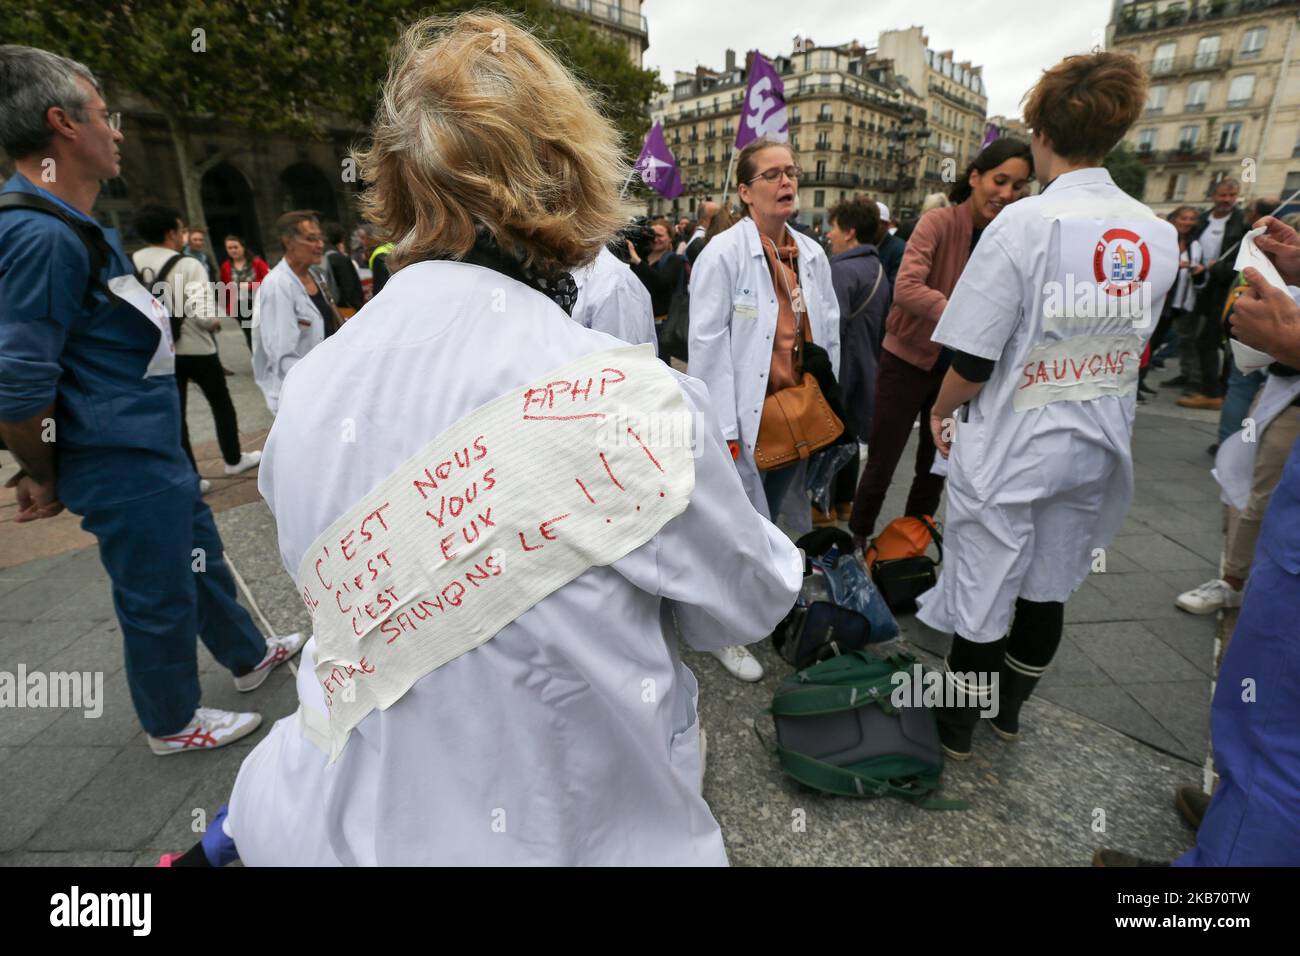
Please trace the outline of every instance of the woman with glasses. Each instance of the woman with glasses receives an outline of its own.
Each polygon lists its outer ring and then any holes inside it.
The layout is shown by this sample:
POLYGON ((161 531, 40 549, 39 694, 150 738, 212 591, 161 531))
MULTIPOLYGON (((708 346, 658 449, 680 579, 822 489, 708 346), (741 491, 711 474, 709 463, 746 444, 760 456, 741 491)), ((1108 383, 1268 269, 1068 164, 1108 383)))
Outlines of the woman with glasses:
MULTIPOLYGON (((833 372, 839 373, 839 309, 826 254, 815 240, 789 228, 786 222, 796 214, 800 170, 789 145, 760 138, 746 146, 737 158, 738 195, 745 211, 737 224, 715 236, 700 254, 693 267, 690 283, 690 373, 708 384, 712 404, 750 500, 759 513, 775 521, 789 490, 800 482, 805 470, 802 462, 760 473, 754 455, 766 396, 781 389, 798 385, 796 341, 806 338, 827 351, 833 372)), ((762 678, 761 665, 738 646, 716 655, 734 675, 748 681, 762 678)), ((794 495, 787 511, 792 530, 811 528, 807 498, 794 495)))
POLYGON ((338 325, 338 319, 323 287, 316 280, 310 267, 322 261, 325 240, 315 212, 300 210, 286 213, 277 220, 276 229, 284 251, 284 257, 266 276, 258 290, 253 307, 253 360, 254 376, 273 414, 278 411, 280 391, 289 369, 322 341, 338 325))
POLYGON ((1007 137, 989 145, 976 156, 949 195, 954 205, 929 211, 921 218, 908 241, 895 281, 877 373, 875 412, 868 441, 867 461, 856 492, 849 524, 855 539, 863 544, 872 536, 892 478, 916 422, 920 421, 914 477, 903 514, 913 517, 933 516, 939 505, 945 479, 932 473, 935 449, 928 433, 929 413, 951 359, 951 353, 930 338, 968 261, 985 230, 1007 205, 1018 199, 1033 170, 1029 144, 1007 137))

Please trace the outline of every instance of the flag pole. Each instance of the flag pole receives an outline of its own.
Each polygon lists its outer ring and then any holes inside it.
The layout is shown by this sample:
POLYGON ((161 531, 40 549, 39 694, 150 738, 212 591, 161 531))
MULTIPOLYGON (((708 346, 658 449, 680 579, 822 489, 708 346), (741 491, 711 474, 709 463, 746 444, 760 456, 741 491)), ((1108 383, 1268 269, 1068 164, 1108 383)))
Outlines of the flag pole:
POLYGON ((736 151, 734 146, 728 164, 727 171, 724 183, 724 188, 722 196, 721 205, 725 207, 727 204, 732 173, 735 161, 736 151))
POLYGON ((635 164, 629 171, 621 190, 619 198, 620 202, 624 199, 629 186, 633 178, 636 174, 635 164))

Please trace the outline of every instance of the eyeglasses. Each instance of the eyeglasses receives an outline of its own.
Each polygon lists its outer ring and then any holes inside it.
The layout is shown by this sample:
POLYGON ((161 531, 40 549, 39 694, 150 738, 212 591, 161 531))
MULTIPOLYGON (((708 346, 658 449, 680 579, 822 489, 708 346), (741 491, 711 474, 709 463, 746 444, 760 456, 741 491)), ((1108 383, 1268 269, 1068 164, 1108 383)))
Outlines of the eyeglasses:
POLYGON ((300 240, 309 244, 324 243, 325 239, 322 234, 304 235, 301 234, 296 237, 300 240))
POLYGON ((87 107, 88 110, 95 112, 101 112, 106 114, 106 122, 110 129, 114 131, 121 131, 121 121, 122 115, 120 111, 111 111, 106 108, 91 108, 87 107))
POLYGON ((792 180, 798 180, 802 175, 803 171, 800 167, 792 165, 782 168, 775 168, 769 169, 760 174, 749 181, 751 183, 761 179, 769 183, 778 183, 783 175, 792 180))

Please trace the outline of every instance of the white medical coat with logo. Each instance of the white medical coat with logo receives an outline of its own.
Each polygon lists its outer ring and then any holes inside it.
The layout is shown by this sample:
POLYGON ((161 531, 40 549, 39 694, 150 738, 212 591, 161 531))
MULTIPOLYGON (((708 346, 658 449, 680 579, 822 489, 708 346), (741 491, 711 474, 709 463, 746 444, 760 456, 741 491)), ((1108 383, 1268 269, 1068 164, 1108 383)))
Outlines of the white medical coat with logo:
POLYGON ((1084 582, 1099 549, 1107 546, 1123 522, 1133 494, 1131 441, 1140 358, 1176 273, 1179 253, 1174 227, 1120 190, 1102 167, 1061 174, 1042 194, 1010 204, 985 231, 943 313, 932 340, 996 363, 991 377, 969 406, 968 418, 959 410, 949 466, 944 558, 938 584, 919 599, 918 619, 930 626, 984 644, 1005 636, 1015 600, 1063 602, 1084 582), (1113 315, 1142 292, 1141 281, 1149 283, 1149 309, 1136 315, 1113 315), (1068 308, 1077 315, 1052 317, 1068 308))
MULTIPOLYGON (((754 453, 767 386, 778 316, 778 304, 770 270, 755 222, 746 216, 735 225, 712 238, 693 265, 689 288, 690 300, 689 373, 705 382, 724 438, 741 442, 741 454, 736 464, 752 504, 766 517, 769 513, 754 453)), ((786 227, 798 247, 798 276, 814 342, 826 350, 838 379, 840 362, 839 307, 832 283, 829 260, 815 240, 786 227)), ((810 512, 806 506, 791 516, 807 524, 810 512)))
MULTIPOLYGON (((427 674, 389 708, 368 713, 332 766, 295 716, 283 718, 245 760, 230 799, 229 829, 246 864, 383 864, 726 864, 721 832, 701 794, 696 679, 679 658, 676 637, 662 627, 674 614, 686 642, 702 650, 756 641, 768 634, 793 603, 803 570, 789 539, 750 507, 699 382, 674 372, 693 418, 696 480, 686 511, 664 525, 657 535, 609 567, 593 567, 540 601, 482 645, 427 674)), ((582 355, 624 345, 608 335, 581 328, 538 291, 470 263, 418 262, 393 275, 380 296, 291 370, 263 456, 258 485, 276 518, 282 559, 291 576, 316 537, 415 452, 472 410, 582 355), (505 288, 505 313, 492 312, 493 290, 505 288)), ((314 674, 315 639, 304 648, 297 681, 302 707, 326 718, 323 690, 314 674)))
POLYGON ((261 389, 271 413, 277 413, 283 382, 290 369, 325 339, 324 318, 311 299, 302 282, 283 258, 267 275, 259 287, 253 304, 252 355, 254 378, 261 389))
POLYGON ((571 317, 584 327, 607 333, 630 344, 658 344, 650 293, 631 268, 603 246, 596 258, 590 263, 574 270, 572 274, 579 291, 571 317))

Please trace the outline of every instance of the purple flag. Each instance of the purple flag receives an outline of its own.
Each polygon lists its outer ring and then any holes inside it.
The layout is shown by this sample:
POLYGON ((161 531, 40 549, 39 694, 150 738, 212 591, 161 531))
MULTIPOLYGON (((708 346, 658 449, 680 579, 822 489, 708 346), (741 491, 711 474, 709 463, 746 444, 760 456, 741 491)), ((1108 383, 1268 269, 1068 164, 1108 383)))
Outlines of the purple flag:
POLYGON ((657 121, 648 133, 642 150, 635 166, 635 170, 645 184, 654 189, 667 199, 673 199, 679 196, 684 190, 679 169, 675 160, 667 145, 661 124, 657 121))
POLYGON ((788 141, 789 135, 783 82, 780 76, 761 54, 754 50, 745 99, 735 145, 738 151, 757 138, 767 138, 782 142, 788 141))
POLYGON ((987 124, 986 129, 986 133, 980 148, 981 150, 994 142, 999 136, 999 130, 997 126, 993 124, 987 124))

